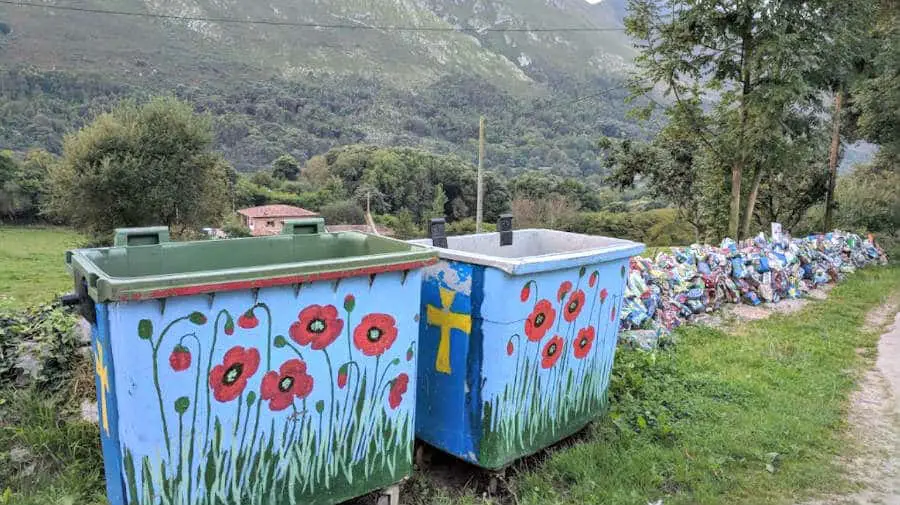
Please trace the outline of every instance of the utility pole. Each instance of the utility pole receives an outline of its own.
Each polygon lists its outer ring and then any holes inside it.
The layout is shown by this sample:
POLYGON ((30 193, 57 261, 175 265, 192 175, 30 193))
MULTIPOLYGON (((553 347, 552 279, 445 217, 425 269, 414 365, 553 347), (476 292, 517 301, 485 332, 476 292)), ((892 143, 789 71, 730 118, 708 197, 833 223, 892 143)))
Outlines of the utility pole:
POLYGON ((477 173, 477 189, 476 212, 476 233, 482 233, 483 209, 483 163, 485 155, 485 118, 481 115, 479 125, 479 153, 477 173))

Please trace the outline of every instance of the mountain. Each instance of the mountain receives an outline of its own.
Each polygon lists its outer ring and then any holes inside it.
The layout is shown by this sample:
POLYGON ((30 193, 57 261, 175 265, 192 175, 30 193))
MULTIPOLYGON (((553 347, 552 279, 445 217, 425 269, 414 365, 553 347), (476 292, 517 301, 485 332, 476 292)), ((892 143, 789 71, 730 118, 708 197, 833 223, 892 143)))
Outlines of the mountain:
POLYGON ((225 73, 241 76, 275 76, 289 79, 302 74, 348 74, 382 78, 407 87, 432 82, 449 73, 464 73, 499 82, 514 89, 532 80, 544 81, 557 72, 581 76, 620 75, 633 55, 628 40, 620 31, 501 32, 481 30, 519 30, 560 28, 579 30, 620 26, 602 4, 592 6, 582 0, 124 0, 116 1, 90 0, 74 3, 48 0, 45 7, 0 5, 0 19, 8 28, 1 47, 3 64, 27 64, 52 69, 99 70, 138 82, 143 79, 218 79, 225 73), (94 9, 128 12, 136 15, 114 15, 87 11, 94 9), (80 11, 53 9, 54 4, 77 7, 80 11), (342 28, 323 28, 314 25, 338 25, 342 28), (274 24, 246 23, 255 20, 274 24))
POLYGON ((416 146, 473 159, 478 115, 488 117, 488 167, 509 174, 529 169, 543 169, 574 176, 598 172, 596 137, 642 134, 626 115, 625 90, 597 93, 622 82, 635 53, 621 28, 621 0, 607 0, 595 5, 577 0, 42 0, 25 6, 0 3, 0 147, 21 151, 38 146, 59 154, 63 136, 126 97, 141 100, 156 94, 174 94, 212 116, 217 147, 240 171, 265 167, 284 152, 304 160, 338 145, 357 143, 416 146))

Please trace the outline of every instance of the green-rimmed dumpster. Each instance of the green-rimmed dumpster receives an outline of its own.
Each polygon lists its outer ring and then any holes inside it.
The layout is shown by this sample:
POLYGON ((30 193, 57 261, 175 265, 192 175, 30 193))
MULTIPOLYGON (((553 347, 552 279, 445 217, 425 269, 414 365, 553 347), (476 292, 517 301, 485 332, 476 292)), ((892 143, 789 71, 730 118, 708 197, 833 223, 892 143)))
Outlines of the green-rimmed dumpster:
MULTIPOLYGON (((518 458, 533 453, 577 431, 603 412, 619 326, 617 316, 621 303, 629 257, 642 252, 644 245, 625 240, 537 229, 512 231, 510 221, 501 221, 500 232, 452 237, 434 236, 441 260, 423 273, 416 435, 426 443, 484 468, 499 469, 518 458)), ((431 241, 413 241, 424 246, 431 241)))
POLYGON ((111 505, 203 504, 280 505, 335 503, 394 484, 410 473, 414 427, 417 338, 421 268, 436 261, 434 251, 394 240, 355 232, 324 233, 318 223, 294 223, 280 236, 195 242, 170 242, 165 228, 120 230, 114 247, 76 250, 66 253, 83 314, 92 324, 100 423, 108 493, 111 505))

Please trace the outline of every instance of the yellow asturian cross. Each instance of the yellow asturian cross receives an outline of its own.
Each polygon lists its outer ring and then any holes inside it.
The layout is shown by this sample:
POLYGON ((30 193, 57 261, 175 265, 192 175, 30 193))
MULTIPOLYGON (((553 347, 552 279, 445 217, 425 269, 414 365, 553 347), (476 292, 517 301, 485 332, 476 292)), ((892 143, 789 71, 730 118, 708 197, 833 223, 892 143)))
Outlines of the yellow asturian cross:
POLYGON ((428 324, 440 327, 440 338, 435 366, 436 371, 447 374, 451 374, 450 358, 451 342, 451 333, 453 329, 460 330, 468 335, 471 330, 471 315, 451 312, 451 307, 456 295, 455 291, 439 287, 440 292, 441 308, 428 304, 426 312, 428 324))
POLYGON ((104 430, 107 435, 110 434, 107 410, 107 393, 109 390, 109 377, 108 370, 105 364, 104 359, 103 348, 101 342, 97 341, 97 351, 95 355, 95 370, 99 383, 100 388, 98 392, 101 404, 100 413, 104 430))

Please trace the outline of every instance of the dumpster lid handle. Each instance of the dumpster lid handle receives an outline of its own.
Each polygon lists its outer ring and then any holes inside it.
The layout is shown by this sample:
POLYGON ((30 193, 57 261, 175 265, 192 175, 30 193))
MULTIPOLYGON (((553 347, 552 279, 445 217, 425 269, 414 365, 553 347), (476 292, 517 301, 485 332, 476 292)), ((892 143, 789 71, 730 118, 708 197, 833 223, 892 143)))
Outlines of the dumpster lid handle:
POLYGON ((313 217, 309 218, 284 220, 281 235, 310 235, 324 233, 325 231, 325 226, 324 219, 320 217, 313 217))
POLYGON ((155 245, 171 241, 168 228, 163 226, 156 226, 153 227, 119 228, 115 229, 114 236, 114 247, 125 246, 123 247, 148 245, 155 245))
POLYGON ((430 221, 429 232, 429 236, 432 240, 432 245, 435 247, 444 248, 448 248, 448 244, 446 234, 446 222, 445 218, 432 218, 430 221))

